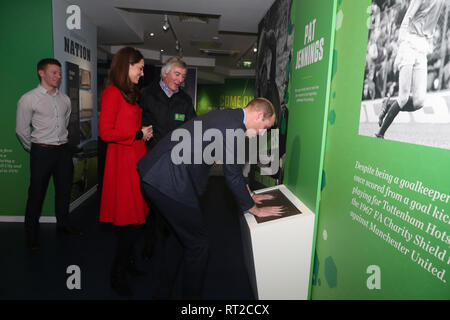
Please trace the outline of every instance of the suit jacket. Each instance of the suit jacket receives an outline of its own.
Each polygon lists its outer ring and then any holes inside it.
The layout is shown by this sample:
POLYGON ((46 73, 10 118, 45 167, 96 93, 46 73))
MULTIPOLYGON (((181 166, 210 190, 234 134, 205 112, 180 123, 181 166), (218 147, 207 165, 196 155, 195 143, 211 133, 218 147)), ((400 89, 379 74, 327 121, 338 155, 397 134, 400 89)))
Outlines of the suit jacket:
POLYGON ((151 150, 164 136, 183 124, 196 116, 191 97, 180 88, 178 92, 174 94, 169 98, 162 89, 158 80, 153 82, 142 90, 139 105, 143 109, 142 118, 142 125, 144 126, 153 125, 153 138, 147 142, 148 149, 151 150))
POLYGON ((178 128, 186 130, 192 138, 187 142, 182 139, 175 141, 171 141, 172 134, 167 135, 144 157, 137 164, 140 175, 142 181, 153 186, 169 197, 190 207, 199 207, 198 198, 205 191, 209 176, 209 171, 212 165, 204 161, 203 154, 206 147, 210 151, 212 141, 205 141, 201 138, 206 130, 213 129, 222 134, 223 138, 222 154, 224 175, 228 186, 232 192, 242 211, 246 211, 255 205, 248 191, 242 172, 242 164, 238 164, 238 148, 244 147, 235 143, 231 145, 226 143, 226 129, 246 131, 243 121, 244 114, 242 109, 227 109, 214 111, 193 119, 178 128), (171 157, 172 152, 179 154, 181 143, 191 147, 184 150, 189 154, 184 156, 190 158, 190 163, 175 164, 171 157), (194 134, 202 134, 200 138, 194 138, 194 134), (227 146, 233 149, 227 151, 227 146), (193 145, 196 140, 198 145, 193 145), (201 123, 201 132, 199 128, 201 123))

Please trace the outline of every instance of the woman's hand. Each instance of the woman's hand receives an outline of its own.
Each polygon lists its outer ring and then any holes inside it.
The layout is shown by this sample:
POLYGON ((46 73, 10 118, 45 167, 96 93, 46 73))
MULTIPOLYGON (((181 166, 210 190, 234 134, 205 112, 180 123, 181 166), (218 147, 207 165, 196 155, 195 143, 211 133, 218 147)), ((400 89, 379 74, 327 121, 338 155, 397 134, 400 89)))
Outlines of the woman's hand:
POLYGON ((146 141, 150 140, 151 137, 152 139, 153 133, 153 129, 151 124, 150 126, 144 127, 143 126, 141 130, 143 133, 143 140, 146 141))

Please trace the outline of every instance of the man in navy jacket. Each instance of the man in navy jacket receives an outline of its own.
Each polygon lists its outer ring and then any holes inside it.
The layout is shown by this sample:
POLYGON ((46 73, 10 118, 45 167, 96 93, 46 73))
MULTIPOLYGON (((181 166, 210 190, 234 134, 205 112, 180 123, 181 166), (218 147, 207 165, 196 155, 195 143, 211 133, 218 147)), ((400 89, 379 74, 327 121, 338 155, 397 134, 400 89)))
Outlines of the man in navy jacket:
POLYGON ((261 217, 281 214, 281 207, 257 207, 254 203, 260 201, 257 196, 252 197, 246 185, 242 172, 243 157, 239 153, 240 145, 235 144, 235 139, 228 139, 232 132, 236 135, 239 144, 246 133, 249 137, 262 134, 275 123, 275 111, 271 102, 263 98, 255 98, 243 109, 230 109, 214 111, 189 121, 164 138, 145 156, 138 163, 142 189, 147 198, 157 207, 182 243, 184 252, 182 264, 183 280, 182 294, 184 298, 193 299, 200 298, 208 256, 208 241, 199 203, 199 196, 204 193, 208 181, 209 171, 215 161, 223 162, 223 169, 226 182, 242 211, 248 211, 256 216, 261 217), (182 137, 183 141, 176 140, 182 137))
MULTIPOLYGON (((185 80, 188 70, 186 63, 178 57, 170 57, 163 65, 161 69, 160 78, 149 85, 142 90, 139 105, 142 109, 142 126, 147 126, 151 125, 153 129, 153 138, 145 142, 150 153, 154 147, 165 135, 197 116, 190 96, 181 87, 185 80)), ((150 204, 150 208, 145 227, 145 243, 143 253, 144 259, 151 259, 156 245, 163 246, 171 242, 175 243, 172 238, 169 229, 155 207, 150 204)))

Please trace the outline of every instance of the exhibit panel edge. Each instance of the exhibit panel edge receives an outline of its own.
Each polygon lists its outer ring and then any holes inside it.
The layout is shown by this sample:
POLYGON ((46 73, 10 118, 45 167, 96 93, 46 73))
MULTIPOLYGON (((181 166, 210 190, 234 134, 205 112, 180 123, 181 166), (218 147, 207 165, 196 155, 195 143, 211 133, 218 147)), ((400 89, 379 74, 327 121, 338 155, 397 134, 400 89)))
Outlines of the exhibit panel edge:
POLYGON ((323 126, 320 161, 318 177, 317 191, 316 206, 314 224, 314 229, 311 256, 310 276, 309 283, 308 300, 311 300, 312 294, 312 279, 314 267, 314 255, 316 244, 318 226, 318 222, 320 218, 320 208, 321 190, 323 186, 324 173, 323 169, 324 167, 325 151, 328 125, 328 116, 331 92, 331 83, 332 77, 331 77, 333 65, 333 58, 334 46, 335 32, 337 8, 337 0, 333 0, 333 18, 331 22, 331 28, 329 54, 329 60, 328 65, 326 90, 327 92, 325 100, 325 110, 323 120, 323 126))

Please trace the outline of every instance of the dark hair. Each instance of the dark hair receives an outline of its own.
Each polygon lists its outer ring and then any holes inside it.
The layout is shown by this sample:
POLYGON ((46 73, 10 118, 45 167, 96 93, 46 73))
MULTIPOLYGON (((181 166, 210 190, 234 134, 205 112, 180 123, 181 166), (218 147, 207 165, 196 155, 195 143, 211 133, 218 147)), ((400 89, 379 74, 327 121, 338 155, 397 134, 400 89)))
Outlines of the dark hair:
POLYGON ((46 67, 49 65, 56 65, 60 67, 61 69, 61 64, 58 60, 51 58, 45 58, 41 60, 40 60, 37 65, 37 73, 39 81, 41 81, 41 76, 40 78, 39 71, 41 70, 45 71, 46 67))
POLYGON ((109 75, 109 82, 116 86, 121 92, 126 101, 131 104, 135 104, 138 99, 139 95, 139 91, 136 85, 131 82, 129 78, 129 66, 137 63, 143 59, 143 55, 137 50, 131 47, 124 47, 117 52, 113 58, 111 65, 111 69, 109 75))

